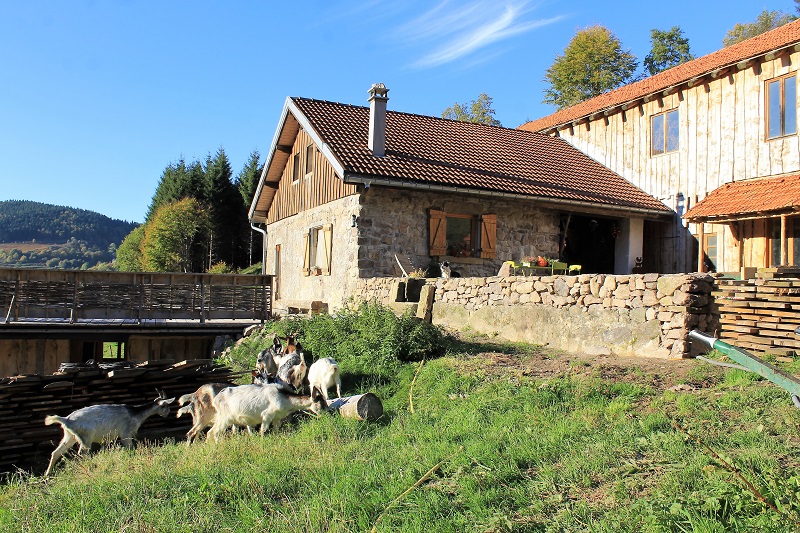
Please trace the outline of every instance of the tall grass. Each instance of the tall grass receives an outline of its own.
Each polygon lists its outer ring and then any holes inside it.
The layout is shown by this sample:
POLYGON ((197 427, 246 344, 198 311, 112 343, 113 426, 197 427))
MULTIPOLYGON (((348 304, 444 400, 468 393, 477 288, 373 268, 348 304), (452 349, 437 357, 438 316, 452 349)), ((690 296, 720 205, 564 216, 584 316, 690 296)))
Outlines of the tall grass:
MULTIPOLYGON (((0 491, 0 528, 4 531, 290 531, 453 531, 794 531, 800 516, 798 413, 783 391, 765 382, 727 383, 728 370, 702 366, 720 385, 690 393, 653 390, 653 376, 641 371, 625 382, 610 381, 592 373, 571 372, 543 379, 498 371, 472 347, 463 354, 452 353, 424 363, 413 385, 414 414, 409 411, 409 391, 419 364, 393 361, 391 378, 376 381, 374 390, 384 402, 385 414, 379 421, 366 423, 334 416, 301 419, 264 438, 240 433, 217 443, 146 445, 131 451, 113 448, 62 463, 49 481, 30 475, 15 476, 0 491), (726 464, 738 470, 778 511, 761 501, 726 464)), ((534 364, 531 352, 497 342, 494 347, 534 364)))

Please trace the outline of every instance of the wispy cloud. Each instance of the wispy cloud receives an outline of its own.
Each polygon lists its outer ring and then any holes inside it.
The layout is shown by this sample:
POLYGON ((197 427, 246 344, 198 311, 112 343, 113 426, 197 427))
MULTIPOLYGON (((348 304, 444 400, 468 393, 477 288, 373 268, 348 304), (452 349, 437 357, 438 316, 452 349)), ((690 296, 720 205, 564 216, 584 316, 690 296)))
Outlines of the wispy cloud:
POLYGON ((539 19, 532 19, 528 2, 508 2, 504 4, 475 0, 466 4, 445 0, 421 16, 403 25, 398 31, 398 36, 407 42, 425 45, 431 51, 414 62, 412 66, 419 68, 434 67, 455 61, 497 42, 529 32, 562 19, 562 16, 539 19))

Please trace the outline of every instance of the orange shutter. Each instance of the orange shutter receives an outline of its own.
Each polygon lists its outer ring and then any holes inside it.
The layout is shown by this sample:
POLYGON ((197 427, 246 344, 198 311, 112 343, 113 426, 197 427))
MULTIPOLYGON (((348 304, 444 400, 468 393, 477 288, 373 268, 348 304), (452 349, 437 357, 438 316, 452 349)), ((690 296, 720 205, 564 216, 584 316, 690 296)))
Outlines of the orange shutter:
POLYGON ((310 233, 308 232, 304 234, 304 248, 303 271, 303 275, 307 277, 310 273, 310 233))
POLYGON ((429 209, 429 226, 430 230, 429 245, 429 256, 442 256, 446 255, 447 244, 446 239, 446 216, 445 212, 429 209))
POLYGON ((481 247, 480 258, 495 258, 496 254, 496 238, 497 214, 484 214, 481 218, 481 247))
POLYGON ((332 250, 332 233, 333 225, 329 224, 323 228, 322 235, 323 233, 324 244, 325 262, 323 266, 323 273, 329 276, 331 272, 331 268, 332 256, 331 254, 332 250))

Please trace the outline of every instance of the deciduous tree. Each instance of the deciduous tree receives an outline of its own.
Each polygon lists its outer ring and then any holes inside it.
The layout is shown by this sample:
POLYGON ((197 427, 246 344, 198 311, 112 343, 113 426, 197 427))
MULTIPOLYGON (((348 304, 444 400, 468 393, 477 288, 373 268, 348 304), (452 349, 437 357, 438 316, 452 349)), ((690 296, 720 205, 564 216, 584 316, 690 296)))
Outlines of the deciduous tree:
POLYGON ((501 126, 501 122, 494 118, 495 111, 492 107, 492 99, 487 93, 481 93, 477 99, 467 103, 463 104, 456 103, 443 111, 442 118, 475 123, 497 126, 501 126))
POLYGON ((596 25, 577 32, 564 51, 562 55, 557 56, 553 64, 547 69, 544 81, 548 83, 543 102, 554 105, 561 109, 591 98, 632 81, 638 65, 636 57, 628 50, 624 50, 618 38, 608 29, 600 25, 596 25))
POLYGON ((754 22, 748 23, 737 23, 733 28, 728 31, 723 39, 723 45, 727 47, 784 25, 796 19, 797 16, 778 10, 771 11, 766 9, 758 15, 754 22))
POLYGON ((205 248, 205 237, 209 232, 210 221, 208 211, 194 198, 186 198, 176 202, 164 205, 158 209, 152 218, 144 227, 144 235, 140 245, 142 270, 157 272, 197 272, 205 270, 197 264, 199 252, 205 248))
POLYGON ((684 37, 683 32, 679 26, 674 26, 666 31, 655 29, 651 29, 651 51, 648 53, 643 62, 644 67, 651 76, 678 65, 694 59, 690 49, 688 38, 684 37))

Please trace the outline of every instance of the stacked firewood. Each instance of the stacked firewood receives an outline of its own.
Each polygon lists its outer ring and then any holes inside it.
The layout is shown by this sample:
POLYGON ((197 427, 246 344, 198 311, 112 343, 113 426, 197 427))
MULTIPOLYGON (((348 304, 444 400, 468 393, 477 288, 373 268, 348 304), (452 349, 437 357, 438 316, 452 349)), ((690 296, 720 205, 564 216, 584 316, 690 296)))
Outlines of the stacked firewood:
POLYGON ((721 331, 720 338, 731 344, 754 352, 788 356, 795 356, 800 349, 800 336, 795 335, 794 331, 800 324, 800 267, 776 267, 772 268, 759 269, 753 279, 735 280, 718 279, 718 287, 712 294, 715 299, 715 304, 720 314, 721 331))

